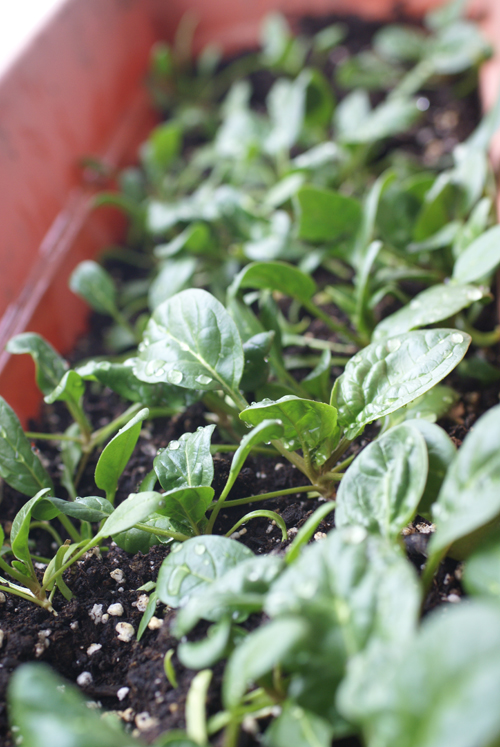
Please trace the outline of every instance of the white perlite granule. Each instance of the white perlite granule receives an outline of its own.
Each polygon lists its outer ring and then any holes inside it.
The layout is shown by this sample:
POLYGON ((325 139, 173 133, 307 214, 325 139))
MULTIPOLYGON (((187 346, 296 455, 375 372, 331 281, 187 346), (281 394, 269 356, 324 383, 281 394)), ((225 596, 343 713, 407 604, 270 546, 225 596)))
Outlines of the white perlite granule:
POLYGON ((117 635, 118 639, 124 642, 130 642, 135 634, 135 630, 133 626, 129 623, 124 622, 120 622, 116 624, 115 629, 117 631, 117 635))

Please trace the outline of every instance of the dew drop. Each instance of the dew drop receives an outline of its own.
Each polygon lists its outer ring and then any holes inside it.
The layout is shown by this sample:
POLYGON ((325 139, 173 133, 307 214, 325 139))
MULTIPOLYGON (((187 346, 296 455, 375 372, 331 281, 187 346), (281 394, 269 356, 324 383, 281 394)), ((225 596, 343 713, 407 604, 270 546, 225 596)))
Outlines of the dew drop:
POLYGON ((138 346, 138 352, 141 353, 145 351, 146 347, 145 343, 143 342, 141 342, 138 346))
POLYGON ((387 350, 391 353, 395 352, 401 347, 401 343, 399 339, 397 338, 393 338, 387 341, 387 350))
POLYGON ((6 430, 2 427, 0 430, 0 435, 1 433, 2 438, 7 438, 7 434, 6 430))
POLYGON ((451 337, 451 341, 454 343, 458 344, 463 342, 464 339, 462 335, 458 333, 454 333, 451 337))
POLYGON ((175 370, 170 370, 167 375, 167 379, 170 384, 177 385, 181 383, 183 378, 183 374, 179 371, 175 370))
POLYGON ((163 365, 162 361, 157 360, 153 360, 148 362, 145 369, 145 373, 148 375, 156 375, 159 370, 163 369, 163 365))
POLYGON ((165 506, 165 502, 164 500, 160 500, 158 503, 158 507, 163 507, 165 506))
POLYGON ((155 375, 156 377, 160 377, 164 375, 165 373, 165 371, 162 367, 155 372, 155 375))
POLYGON ((203 386, 207 386, 212 383, 212 378, 202 374, 202 375, 197 376, 195 380, 199 385, 203 386))
POLYGON ((200 556, 204 554, 206 550, 206 548, 203 544, 199 544, 195 546, 194 551, 196 554, 200 556))
POLYGON ((421 304, 421 302, 415 299, 411 301, 410 306, 411 309, 416 309, 420 308, 421 304))
POLYGON ((180 448, 180 442, 174 440, 169 443, 167 447, 170 450, 176 451, 177 450, 180 448))
POLYGON ((188 352, 190 349, 187 343, 181 341, 179 344, 180 347, 183 351, 188 352))

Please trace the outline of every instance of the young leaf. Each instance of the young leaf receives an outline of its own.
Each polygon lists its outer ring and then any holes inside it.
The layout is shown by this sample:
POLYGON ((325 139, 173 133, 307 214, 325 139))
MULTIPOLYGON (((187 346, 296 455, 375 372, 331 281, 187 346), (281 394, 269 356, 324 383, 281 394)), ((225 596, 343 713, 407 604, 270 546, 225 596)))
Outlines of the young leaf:
POLYGON ((173 522, 175 522, 186 528, 188 534, 199 534, 201 526, 205 519, 205 513, 213 498, 214 492, 213 488, 206 486, 197 486, 195 487, 187 487, 174 489, 167 492, 162 495, 163 500, 159 504, 158 512, 166 516, 173 522))
POLYGON ((32 451, 30 443, 25 435, 18 418, 13 410, 1 396, 0 398, 0 476, 13 488, 28 496, 34 496, 40 489, 47 488, 53 489, 53 484, 51 478, 42 465, 37 455, 32 451))
POLYGON ((327 348, 322 353, 319 361, 315 368, 301 381, 302 387, 312 396, 321 401, 328 401, 330 387, 331 353, 327 348))
POLYGON ((229 290, 230 296, 234 296, 240 288, 252 288, 267 289, 280 292, 301 302, 307 304, 318 288, 314 280, 294 266, 283 262, 257 262, 248 264, 236 277, 229 290))
POLYGON ((324 241, 333 242, 340 237, 351 236, 358 229, 361 219, 361 205, 357 200, 337 192, 310 185, 306 185, 298 191, 296 196, 298 209, 298 237, 315 243, 324 241))
POLYGON ((379 323, 373 333, 372 342, 378 342, 387 337, 392 337, 420 327, 424 327, 450 318, 473 303, 489 296, 489 292, 486 288, 470 285, 438 284, 427 289, 419 294, 408 304, 379 323))
POLYGON ((470 343, 470 336, 465 333, 447 329, 433 329, 422 331, 413 331, 380 343, 373 343, 356 354, 347 364, 344 372, 337 380, 332 391, 331 403, 338 409, 339 423, 346 431, 347 438, 352 440, 367 424, 400 408, 423 394, 448 374, 463 358, 470 343))
POLYGON ((454 266, 452 279, 460 283, 473 283, 482 278, 492 273, 500 263, 500 226, 494 226, 488 230, 468 246, 458 258, 454 266))
POLYGON ((274 331, 266 331, 253 336, 243 344, 243 350, 245 361, 243 375, 240 384, 241 391, 254 391, 267 382, 269 374, 269 364, 267 359, 274 341, 275 334, 274 331))
POLYGON ((404 745, 408 747, 451 747, 471 745, 482 747, 497 744, 500 737, 500 713, 496 696, 500 689, 500 610, 497 604, 474 602, 449 606, 445 614, 433 613, 426 618, 417 636, 407 644, 399 656, 390 650, 376 667, 368 660, 368 666, 352 667, 347 679, 342 685, 337 701, 342 714, 352 723, 361 726, 367 743, 373 745, 404 745))
POLYGON ((88 708, 87 700, 75 687, 58 676, 47 665, 38 663, 24 664, 16 670, 10 683, 8 696, 10 716, 24 747, 50 747, 66 745, 73 747, 87 747, 91 744, 95 747, 140 747, 140 743, 120 729, 118 718, 109 723, 101 715, 88 708))
POLYGON ((52 497, 48 500, 62 513, 76 519, 93 523, 97 523, 107 519, 109 515, 113 512, 113 505, 106 499, 99 496, 87 496, 82 498, 78 497, 73 501, 68 501, 52 497))
POLYGON ((31 566, 31 556, 28 544, 28 539, 32 512, 35 506, 50 492, 50 488, 44 488, 28 501, 24 504, 14 518, 10 534, 10 539, 12 551, 16 558, 24 563, 28 566, 31 566))
POLYGON ((177 488, 205 486, 210 486, 213 479, 213 461, 210 450, 211 437, 216 425, 209 425, 198 429, 195 433, 184 433, 179 440, 171 441, 154 459, 154 469, 163 489, 169 491, 177 488))
POLYGON ((472 595, 484 597, 490 597, 500 601, 500 543, 497 535, 476 550, 466 562, 463 577, 463 584, 467 592, 472 595))
POLYGON ((500 513, 500 452, 498 448, 500 437, 500 405, 496 405, 480 418, 466 437, 449 469, 438 498, 433 508, 433 517, 436 524, 436 531, 431 540, 429 547, 430 555, 440 553, 458 540, 463 540, 463 553, 467 554, 473 547, 473 533, 497 519, 500 513))
POLYGON ((296 706, 292 699, 283 703, 280 715, 272 721, 264 736, 264 744, 270 747, 288 747, 292 744, 296 747, 331 747, 333 737, 336 729, 329 721, 318 716, 312 712, 296 706))
POLYGON ((149 416, 149 410, 145 408, 140 411, 122 428, 118 432, 102 451, 95 469, 95 481, 97 486, 106 492, 107 499, 113 504, 118 481, 132 454, 140 434, 143 420, 149 416))
POLYGON ((250 682, 254 682, 269 672, 313 633, 304 620, 290 616, 284 619, 275 620, 263 627, 259 628, 241 642, 231 656, 225 669, 223 685, 222 697, 225 708, 232 709, 238 706, 250 682))
POLYGON ((385 429, 396 426, 405 421, 423 420, 434 423, 449 412, 453 406, 459 399, 458 393, 450 387, 443 385, 437 385, 407 405, 395 411, 385 418, 385 429))
POLYGON ((429 467, 424 491, 417 509, 417 513, 427 518, 431 517, 431 508, 438 496, 447 472, 456 455, 456 448, 452 440, 442 428, 424 419, 406 420, 407 425, 417 429, 424 437, 427 449, 429 467))
POLYGON ((328 458, 338 442, 340 432, 337 423, 337 413, 335 408, 327 404, 299 398, 293 395, 281 397, 278 401, 264 400, 248 407, 240 413, 240 417, 243 421, 255 426, 269 419, 281 420, 284 430, 283 439, 285 448, 291 452, 301 448, 306 455, 313 460, 317 466, 321 466, 328 458))
MULTIPOLYGON (((361 119, 352 123, 348 130, 343 126, 339 130, 339 139, 342 143, 357 144, 369 144, 392 136, 409 128, 420 115, 415 100, 402 97, 396 97, 383 102, 361 119)), ((343 120, 337 119, 338 124, 343 120)))
POLYGON ((270 441, 281 438, 284 432, 284 427, 282 421, 278 419, 264 419, 249 432, 242 437, 240 444, 233 457, 228 478, 221 497, 226 497, 229 493, 237 478, 252 448, 261 443, 270 441))
POLYGON ((154 513, 159 511, 164 505, 164 496, 159 493, 151 491, 134 494, 130 494, 127 499, 117 506, 112 513, 106 520, 104 524, 96 536, 104 538, 126 531, 138 523, 143 521, 148 518, 154 513))
POLYGON ((12 354, 30 354, 35 364, 37 384, 40 390, 44 395, 48 395, 57 386, 67 370, 68 364, 43 337, 35 333, 27 332, 15 336, 10 339, 6 346, 6 350, 12 354))
POLYGON ((214 535, 208 535, 190 539, 173 547, 171 552, 163 562, 158 576, 157 587, 158 598, 165 604, 176 607, 186 603, 190 598, 199 593, 230 569, 247 559, 254 556, 252 551, 237 541, 214 535))
POLYGON ((360 525, 389 539, 396 539, 400 532, 414 516, 426 484, 428 468, 428 459, 425 441, 422 435, 410 425, 404 424, 392 429, 371 443, 361 452, 350 466, 342 480, 337 495, 337 506, 335 516, 336 527, 360 525))
POLYGON ((155 311, 147 327, 134 371, 139 379, 152 383, 161 381, 190 389, 204 390, 222 389, 228 392, 237 390, 243 372, 244 360, 241 340, 235 324, 220 302, 204 290, 191 289, 182 292, 161 304, 155 311))
POLYGON ((164 261, 159 273, 149 286, 148 299, 148 304, 151 311, 154 311, 161 303, 170 298, 185 288, 189 283, 197 265, 197 260, 193 257, 181 257, 183 258, 164 261))
POLYGON ((72 291, 83 298, 94 310, 100 313, 113 315, 116 310, 116 290, 113 279, 100 265, 91 260, 87 260, 80 263, 75 269, 70 277, 69 286, 72 291))
POLYGON ((51 404, 56 401, 63 401, 78 406, 83 395, 85 387, 84 381, 78 373, 74 370, 68 370, 58 384, 49 394, 44 397, 45 402, 51 404))

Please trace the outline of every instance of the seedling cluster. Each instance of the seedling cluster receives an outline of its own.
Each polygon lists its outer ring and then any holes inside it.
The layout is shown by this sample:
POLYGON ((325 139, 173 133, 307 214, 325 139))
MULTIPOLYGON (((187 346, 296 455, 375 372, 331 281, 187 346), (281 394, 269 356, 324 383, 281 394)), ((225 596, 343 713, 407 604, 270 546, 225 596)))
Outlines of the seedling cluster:
MULTIPOLYGON (((154 48, 150 77, 151 94, 167 116, 141 148, 141 164, 120 174, 121 192, 101 194, 96 205, 113 204, 131 216, 127 247, 113 253, 113 260, 140 269, 140 277, 118 287, 109 273, 93 261, 82 262, 72 274, 71 287, 96 311, 114 319, 107 335, 112 355, 71 366, 40 336, 27 332, 9 341, 8 352, 32 356, 38 385, 47 403, 64 402, 73 422, 64 433, 25 433, 11 407, 0 397, 0 476, 27 499, 2 540, 0 590, 33 602, 53 614, 73 595, 63 573, 89 550, 112 541, 132 554, 165 543, 167 553, 137 635, 140 639, 159 601, 176 609, 177 660, 197 671, 186 703, 186 731, 164 734, 154 745, 205 746, 221 731, 224 747, 237 747, 241 727, 259 732, 268 747, 323 747, 354 734, 370 747, 491 747, 500 741, 500 534, 500 405, 482 415, 459 449, 437 423, 459 399, 456 390, 440 383, 455 369, 484 383, 500 379, 487 351, 500 340, 499 327, 486 325, 493 276, 500 263, 500 228, 494 225, 493 184, 486 152, 500 121, 499 103, 466 141, 456 145, 440 169, 422 165, 407 148, 385 148, 413 128, 428 105, 425 92, 452 75, 457 88, 467 89, 489 51, 475 27, 461 17, 461 1, 426 16, 426 29, 389 25, 375 35, 373 49, 345 59, 336 72, 337 84, 348 92, 338 104, 326 74, 329 56, 347 34, 343 24, 330 25, 311 38, 293 37, 281 15, 265 19, 261 50, 222 67, 216 51, 209 47, 194 64, 186 52, 189 22, 185 20, 174 45, 154 48), (298 493, 323 499, 283 554, 258 556, 230 535, 257 516, 274 521, 287 542, 287 527, 278 512, 254 508, 222 536, 217 533, 220 509, 298 493), (118 486, 147 419, 169 417, 202 400, 208 424, 171 442, 157 454, 137 491, 115 506, 118 486), (304 477, 303 486, 231 500, 231 491, 248 457, 254 452, 288 459, 304 477), (446 555, 465 561, 464 585, 471 598, 421 619, 422 607, 438 566, 446 555), (122 416, 96 429, 84 408, 87 386, 109 387, 124 400, 122 416), (421 578, 405 555, 401 535, 417 514, 435 524, 421 578), (46 529, 59 546, 40 578, 29 534, 33 528, 46 529), (60 485, 54 485, 31 443, 59 442, 62 467, 60 485), (221 710, 207 719, 204 706, 214 664, 226 659, 221 710), (263 69, 274 77, 263 107, 253 108, 251 74, 263 69), (225 486, 215 493, 213 452, 234 452, 225 486), (79 495, 81 479, 96 449, 95 485, 104 495, 79 495), (326 538, 306 546, 323 519, 335 510, 335 527, 326 538), (201 619, 212 623, 206 637, 193 643, 187 637, 201 619), (360 440, 370 424, 370 443, 360 450, 360 440)), ((25 665, 14 674, 10 691, 11 718, 26 747, 52 747, 63 732, 74 745, 131 746, 139 743, 108 717, 101 719, 87 709, 77 693, 41 665, 25 665)), ((171 650, 165 658, 166 676, 177 685, 171 650)))

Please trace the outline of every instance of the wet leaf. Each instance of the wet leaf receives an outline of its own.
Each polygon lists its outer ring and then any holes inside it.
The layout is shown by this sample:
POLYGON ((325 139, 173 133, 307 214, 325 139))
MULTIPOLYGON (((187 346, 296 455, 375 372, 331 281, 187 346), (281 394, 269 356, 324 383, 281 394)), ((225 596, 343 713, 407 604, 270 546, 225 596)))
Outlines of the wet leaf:
POLYGON ((108 443, 103 450, 96 465, 94 478, 97 486, 106 492, 107 499, 113 504, 118 482, 135 448, 141 431, 143 420, 149 416, 149 410, 145 408, 134 415, 128 423, 120 429, 116 435, 108 443))
POLYGON ((210 451, 211 437, 216 425, 209 425, 198 429, 195 433, 185 433, 177 440, 172 441, 155 457, 154 468, 163 489, 167 491, 177 488, 205 486, 211 486, 214 472, 212 455, 210 451))
POLYGON ((35 364, 37 384, 41 392, 45 395, 49 394, 58 385, 68 368, 68 364, 43 337, 35 333, 27 332, 15 336, 10 339, 6 346, 6 350, 12 354, 30 354, 35 364))

